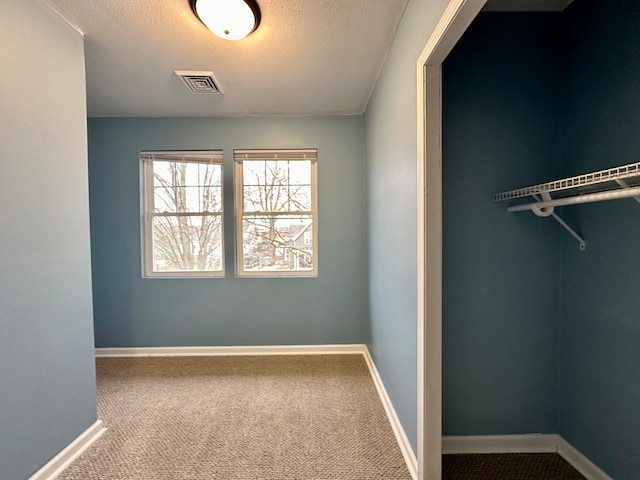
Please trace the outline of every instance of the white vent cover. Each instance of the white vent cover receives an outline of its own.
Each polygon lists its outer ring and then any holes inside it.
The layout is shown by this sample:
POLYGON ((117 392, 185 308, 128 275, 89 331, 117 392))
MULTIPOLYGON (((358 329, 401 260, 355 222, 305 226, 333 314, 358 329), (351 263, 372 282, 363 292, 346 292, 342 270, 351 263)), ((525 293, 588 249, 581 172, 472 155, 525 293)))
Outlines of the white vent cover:
POLYGON ((216 84, 213 78, 213 72, 205 71, 180 71, 176 70, 175 74, 180 77, 190 91, 195 94, 220 94, 222 93, 216 84))

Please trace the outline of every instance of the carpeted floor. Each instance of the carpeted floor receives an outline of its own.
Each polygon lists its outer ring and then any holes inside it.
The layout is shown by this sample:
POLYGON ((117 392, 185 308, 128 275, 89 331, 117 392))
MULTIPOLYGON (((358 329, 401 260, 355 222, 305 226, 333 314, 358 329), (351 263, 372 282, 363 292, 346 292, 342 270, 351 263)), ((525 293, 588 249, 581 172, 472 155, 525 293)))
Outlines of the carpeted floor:
POLYGON ((555 453, 519 454, 479 454, 443 455, 443 480, 587 480, 559 455, 555 453))
POLYGON ((409 480, 410 476, 363 358, 357 355, 299 356, 193 357, 103 359, 97 360, 98 416, 109 430, 59 476, 60 480, 207 480, 325 479, 330 480, 372 479, 409 480))

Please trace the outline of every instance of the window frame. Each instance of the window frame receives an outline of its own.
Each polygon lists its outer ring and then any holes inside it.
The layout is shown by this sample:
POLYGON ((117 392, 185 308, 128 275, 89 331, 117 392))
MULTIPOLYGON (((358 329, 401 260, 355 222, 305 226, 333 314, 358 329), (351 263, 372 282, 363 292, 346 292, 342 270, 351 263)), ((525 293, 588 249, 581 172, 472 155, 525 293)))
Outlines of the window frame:
MULTIPOLYGON (((313 148, 306 149, 234 149, 235 220, 236 226, 235 251, 236 277, 249 278, 274 278, 301 277, 314 278, 318 277, 318 216, 317 149, 313 148), (257 212, 253 212, 249 215, 245 215, 244 206, 244 179, 243 160, 255 160, 274 161, 278 160, 295 161, 310 161, 310 170, 311 192, 310 196, 311 206, 311 211, 291 212, 291 216, 311 216, 312 224, 313 269, 308 270, 301 270, 297 271, 287 270, 245 271, 244 266, 243 239, 243 220, 245 216, 260 216, 257 212)), ((263 212, 276 216, 278 212, 263 212)))
POLYGON ((219 149, 209 150, 177 151, 141 151, 139 156, 140 164, 141 228, 141 266, 142 278, 160 279, 199 278, 224 278, 226 274, 225 255, 224 194, 224 175, 223 150, 219 149), (221 255, 222 269, 214 271, 201 270, 185 271, 154 271, 153 246, 153 219, 158 216, 197 216, 199 215, 211 215, 220 217, 221 233, 221 255), (171 212, 156 215, 154 201, 153 164, 155 160, 200 164, 212 164, 220 166, 220 212, 177 212, 173 215, 166 215, 171 212))

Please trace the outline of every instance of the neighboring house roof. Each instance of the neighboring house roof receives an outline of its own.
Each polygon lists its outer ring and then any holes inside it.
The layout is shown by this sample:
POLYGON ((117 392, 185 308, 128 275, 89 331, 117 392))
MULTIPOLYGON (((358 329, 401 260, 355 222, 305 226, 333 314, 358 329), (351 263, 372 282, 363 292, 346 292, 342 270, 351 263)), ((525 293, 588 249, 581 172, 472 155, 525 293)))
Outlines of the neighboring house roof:
POLYGON ((296 242, 303 233, 308 230, 311 226, 313 222, 311 221, 310 221, 305 225, 304 225, 296 235, 289 239, 291 241, 296 242))

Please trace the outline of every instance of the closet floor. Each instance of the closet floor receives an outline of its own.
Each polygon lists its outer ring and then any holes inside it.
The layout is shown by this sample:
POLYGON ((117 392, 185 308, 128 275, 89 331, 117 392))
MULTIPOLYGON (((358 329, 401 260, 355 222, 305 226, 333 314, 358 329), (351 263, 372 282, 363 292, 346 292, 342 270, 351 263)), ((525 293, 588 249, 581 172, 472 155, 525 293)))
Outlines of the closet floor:
POLYGON ((587 480, 557 453, 518 454, 467 454, 443 455, 443 480, 576 480, 587 480))

